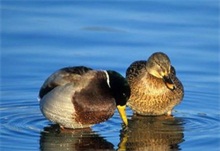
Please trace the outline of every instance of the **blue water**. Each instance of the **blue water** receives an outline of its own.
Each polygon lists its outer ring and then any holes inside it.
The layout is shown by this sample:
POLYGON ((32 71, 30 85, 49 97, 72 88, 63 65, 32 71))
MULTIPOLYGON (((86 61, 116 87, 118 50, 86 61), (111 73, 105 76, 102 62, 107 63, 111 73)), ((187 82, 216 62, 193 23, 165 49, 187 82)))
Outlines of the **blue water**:
POLYGON ((0 150, 59 150, 104 149, 115 150, 120 149, 135 150, 192 150, 209 150, 216 151, 220 149, 220 117, 219 86, 220 82, 219 69, 219 8, 220 4, 218 0, 166 1, 108 1, 104 2, 98 1, 48 1, 2 0, 1 5, 1 92, 0 120, 1 124, 0 131, 0 150), (84 65, 97 69, 111 69, 120 72, 123 76, 128 66, 135 60, 145 60, 155 51, 163 51, 169 56, 173 65, 176 69, 177 75, 184 85, 185 95, 181 104, 176 107, 173 113, 173 119, 160 118, 151 119, 144 117, 137 119, 128 107, 127 112, 130 126, 129 133, 121 132, 121 121, 117 112, 112 118, 105 122, 94 126, 90 129, 59 133, 41 113, 37 99, 39 89, 46 78, 57 69, 68 66, 84 65), (140 141, 136 144, 130 143, 136 138, 140 141))

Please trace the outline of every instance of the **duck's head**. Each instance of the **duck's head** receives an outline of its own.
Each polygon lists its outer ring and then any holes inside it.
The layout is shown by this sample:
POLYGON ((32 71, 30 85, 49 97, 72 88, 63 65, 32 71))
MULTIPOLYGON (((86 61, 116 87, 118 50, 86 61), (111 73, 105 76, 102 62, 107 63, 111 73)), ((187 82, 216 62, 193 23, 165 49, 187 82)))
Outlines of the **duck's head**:
POLYGON ((109 85, 113 96, 114 96, 116 103, 117 108, 119 112, 121 118, 125 125, 128 125, 127 117, 125 112, 127 100, 129 99, 130 95, 130 87, 127 81, 122 75, 117 72, 110 70, 107 71, 109 78, 109 85))
POLYGON ((152 54, 147 61, 146 68, 149 74, 150 74, 155 77, 162 79, 167 87, 168 88, 171 90, 174 90, 175 88, 174 82, 172 81, 171 77, 171 73, 172 73, 174 69, 171 65, 169 57, 164 53, 160 52, 155 52, 157 53, 152 54))

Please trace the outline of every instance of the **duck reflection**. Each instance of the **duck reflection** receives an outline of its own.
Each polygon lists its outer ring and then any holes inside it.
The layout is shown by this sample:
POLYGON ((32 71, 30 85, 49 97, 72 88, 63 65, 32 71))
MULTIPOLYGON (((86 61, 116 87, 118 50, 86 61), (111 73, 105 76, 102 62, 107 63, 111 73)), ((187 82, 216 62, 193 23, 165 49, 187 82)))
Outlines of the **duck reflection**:
POLYGON ((183 123, 180 119, 169 116, 148 117, 140 116, 133 115, 133 116, 129 122, 129 127, 127 131, 121 131, 121 140, 118 146, 118 150, 128 150, 153 151, 174 151, 180 150, 179 144, 184 141, 183 140, 183 123))
POLYGON ((43 132, 41 132, 40 143, 40 147, 41 151, 67 151, 78 150, 76 151, 85 150, 114 150, 114 145, 111 143, 105 140, 105 139, 94 132, 89 128, 85 129, 69 130, 61 130, 58 125, 53 125, 49 127, 45 127, 43 132))

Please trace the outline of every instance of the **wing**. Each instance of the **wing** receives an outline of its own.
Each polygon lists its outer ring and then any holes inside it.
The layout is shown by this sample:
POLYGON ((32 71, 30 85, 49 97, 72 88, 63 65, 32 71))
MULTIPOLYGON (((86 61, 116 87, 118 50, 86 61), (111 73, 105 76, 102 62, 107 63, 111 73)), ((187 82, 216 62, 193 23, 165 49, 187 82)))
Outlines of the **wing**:
POLYGON ((42 86, 40 90, 39 95, 40 99, 45 95, 56 87, 62 85, 64 85, 71 82, 78 81, 82 75, 93 69, 87 67, 81 66, 77 66, 75 67, 69 67, 63 68, 57 71, 47 78, 43 85, 42 86))
POLYGON ((146 63, 146 61, 140 60, 142 61, 136 61, 131 64, 128 68, 126 72, 126 78, 128 81, 130 83, 140 75, 147 70, 145 69, 146 63))

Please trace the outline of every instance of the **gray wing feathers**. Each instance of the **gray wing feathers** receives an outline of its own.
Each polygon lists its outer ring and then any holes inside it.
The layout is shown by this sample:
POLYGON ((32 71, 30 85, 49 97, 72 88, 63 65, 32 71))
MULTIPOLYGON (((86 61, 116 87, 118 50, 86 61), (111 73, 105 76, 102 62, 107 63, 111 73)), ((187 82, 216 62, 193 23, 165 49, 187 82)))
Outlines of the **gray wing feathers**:
POLYGON ((62 85, 66 85, 68 83, 75 82, 73 81, 78 81, 82 75, 86 73, 91 70, 93 69, 82 66, 79 66, 77 67, 69 67, 63 68, 57 71, 47 78, 47 79, 42 86, 40 90, 39 95, 40 99, 45 95, 56 87, 62 85))

